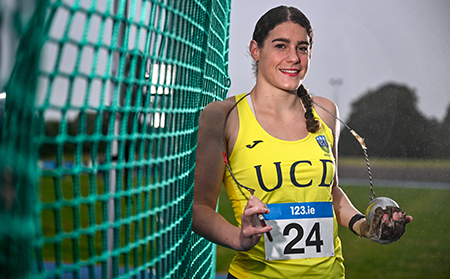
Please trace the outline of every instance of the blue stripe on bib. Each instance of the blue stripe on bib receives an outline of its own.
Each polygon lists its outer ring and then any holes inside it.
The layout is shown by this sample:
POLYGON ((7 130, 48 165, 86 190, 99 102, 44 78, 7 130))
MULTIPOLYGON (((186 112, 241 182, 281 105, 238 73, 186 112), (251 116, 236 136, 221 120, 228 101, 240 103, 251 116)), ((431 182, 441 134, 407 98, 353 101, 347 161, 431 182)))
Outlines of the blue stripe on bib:
POLYGON ((333 207, 332 202, 308 202, 304 203, 289 203, 267 204, 270 211, 270 213, 264 215, 265 219, 270 220, 294 219, 317 218, 324 218, 333 217, 333 207))

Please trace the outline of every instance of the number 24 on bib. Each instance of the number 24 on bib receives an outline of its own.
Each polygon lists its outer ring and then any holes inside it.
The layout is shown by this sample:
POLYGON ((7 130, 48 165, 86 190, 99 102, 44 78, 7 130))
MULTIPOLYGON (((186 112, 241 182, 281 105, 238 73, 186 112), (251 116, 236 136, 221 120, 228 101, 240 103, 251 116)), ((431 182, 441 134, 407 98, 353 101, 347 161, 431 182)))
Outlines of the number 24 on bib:
POLYGON ((267 224, 273 226, 271 233, 273 237, 273 243, 265 239, 265 256, 266 260, 273 260, 296 259, 334 256, 333 215, 333 208, 331 202, 312 202, 308 203, 297 203, 267 204, 271 212, 265 216, 267 224))

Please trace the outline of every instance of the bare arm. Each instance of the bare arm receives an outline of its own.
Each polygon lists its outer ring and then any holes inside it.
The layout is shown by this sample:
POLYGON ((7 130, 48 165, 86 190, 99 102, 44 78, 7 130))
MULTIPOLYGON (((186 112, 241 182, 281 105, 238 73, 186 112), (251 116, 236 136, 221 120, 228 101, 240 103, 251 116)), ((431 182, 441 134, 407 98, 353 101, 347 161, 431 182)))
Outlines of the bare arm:
MULTIPOLYGON (((250 220, 255 214, 267 212, 267 207, 255 197, 252 196, 247 205, 242 216, 242 229, 231 224, 216 211, 217 201, 225 171, 225 166, 222 155, 223 125, 226 114, 234 103, 227 100, 226 101, 213 103, 207 106, 202 113, 199 120, 199 127, 195 176, 194 193, 193 218, 193 229, 196 233, 217 244, 237 250, 249 250, 258 242, 261 237, 262 233, 269 231, 272 227, 260 228, 252 227, 250 220)), ((235 125, 230 120, 230 125, 227 129, 226 138, 227 142, 235 125)))

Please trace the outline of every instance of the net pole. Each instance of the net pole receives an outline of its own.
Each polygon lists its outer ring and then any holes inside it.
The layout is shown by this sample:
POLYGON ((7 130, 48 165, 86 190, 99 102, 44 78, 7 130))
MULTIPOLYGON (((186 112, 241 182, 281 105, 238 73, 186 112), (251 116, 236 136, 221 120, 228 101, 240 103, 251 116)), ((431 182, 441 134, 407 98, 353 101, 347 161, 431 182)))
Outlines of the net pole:
MULTIPOLYGON (((114 237, 115 209, 115 204, 114 200, 116 184, 116 167, 118 155, 118 144, 117 137, 120 133, 121 117, 120 113, 116 113, 114 125, 114 133, 115 137, 112 141, 111 149, 112 167, 109 172, 109 193, 110 197, 108 203, 108 220, 110 224, 107 234, 107 243, 109 254, 114 250, 114 237)), ((117 76, 120 60, 120 55, 113 56, 112 69, 112 76, 117 76)), ((122 46, 125 29, 123 25, 120 25, 116 46, 118 47, 122 46)), ((108 278, 113 278, 113 257, 109 256, 107 264, 107 272, 108 278)), ((113 9, 116 16, 120 7, 121 2, 125 2, 125 7, 128 7, 128 0, 114 0, 114 5, 113 9)), ((119 86, 116 84, 111 87, 110 96, 110 102, 111 106, 117 105, 119 104, 114 104, 114 95, 119 86)), ((114 33, 114 27, 112 31, 114 33)))

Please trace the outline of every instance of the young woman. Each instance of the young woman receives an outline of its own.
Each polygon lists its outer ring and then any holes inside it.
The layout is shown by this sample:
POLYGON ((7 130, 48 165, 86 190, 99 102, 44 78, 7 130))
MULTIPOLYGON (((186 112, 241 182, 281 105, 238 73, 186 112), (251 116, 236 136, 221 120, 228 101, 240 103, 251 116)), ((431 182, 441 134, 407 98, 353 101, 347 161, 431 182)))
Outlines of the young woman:
POLYGON ((230 266, 228 278, 344 278, 344 270, 340 239, 337 235, 337 224, 349 227, 359 235, 364 235, 367 221, 351 203, 338 184, 336 174, 339 127, 337 120, 328 112, 338 115, 336 104, 323 97, 311 97, 303 83, 308 71, 313 43, 313 32, 309 20, 297 8, 281 6, 269 11, 257 22, 249 48, 250 53, 255 62, 256 84, 250 92, 209 104, 200 115, 195 180, 193 215, 193 230, 198 234, 215 243, 238 251, 230 266), (223 182, 232 204, 238 227, 232 225, 216 212, 217 199, 223 182), (264 215, 267 225, 258 218, 264 215))

